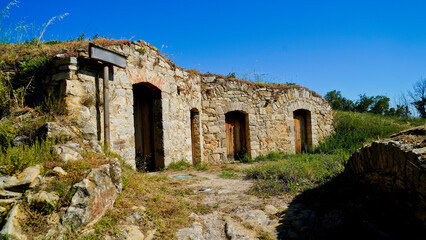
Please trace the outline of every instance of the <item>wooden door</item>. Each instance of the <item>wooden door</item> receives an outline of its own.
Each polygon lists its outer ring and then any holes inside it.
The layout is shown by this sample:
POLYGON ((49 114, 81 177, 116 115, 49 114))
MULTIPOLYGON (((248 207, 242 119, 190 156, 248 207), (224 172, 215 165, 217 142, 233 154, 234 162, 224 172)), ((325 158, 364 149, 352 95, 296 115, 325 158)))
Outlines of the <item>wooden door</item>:
POLYGON ((192 110, 191 109, 190 116, 191 133, 192 153, 192 162, 194 165, 200 162, 201 160, 200 138, 199 123, 200 125, 199 113, 198 111, 192 110))
POLYGON ((296 153, 300 153, 303 151, 307 151, 308 145, 307 136, 306 113, 303 111, 295 111, 294 114, 294 126, 295 146, 295 151, 296 153))
POLYGON ((135 137, 135 144, 137 163, 137 167, 141 170, 151 170, 155 168, 154 152, 153 139, 153 126, 152 103, 151 95, 150 95, 147 89, 138 89, 134 93, 134 115, 135 137))
POLYGON ((247 140, 246 133, 245 114, 238 112, 232 112, 226 114, 226 134, 227 152, 228 158, 232 158, 237 159, 242 157, 247 151, 247 140))

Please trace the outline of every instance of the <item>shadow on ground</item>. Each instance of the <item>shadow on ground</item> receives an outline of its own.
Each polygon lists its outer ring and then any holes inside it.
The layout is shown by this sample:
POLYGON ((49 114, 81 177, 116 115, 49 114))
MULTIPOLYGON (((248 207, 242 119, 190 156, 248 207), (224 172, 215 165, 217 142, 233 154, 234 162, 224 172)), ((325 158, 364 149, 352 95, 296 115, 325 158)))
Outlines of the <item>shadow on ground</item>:
POLYGON ((296 197, 289 205, 288 209, 280 214, 280 224, 277 229, 279 239, 355 239, 359 240, 364 238, 373 239, 423 239, 426 234, 426 225, 412 216, 407 209, 400 204, 396 204, 394 198, 388 195, 378 192, 370 186, 358 184, 350 181, 346 176, 342 174, 325 184, 314 189, 306 191, 296 197))

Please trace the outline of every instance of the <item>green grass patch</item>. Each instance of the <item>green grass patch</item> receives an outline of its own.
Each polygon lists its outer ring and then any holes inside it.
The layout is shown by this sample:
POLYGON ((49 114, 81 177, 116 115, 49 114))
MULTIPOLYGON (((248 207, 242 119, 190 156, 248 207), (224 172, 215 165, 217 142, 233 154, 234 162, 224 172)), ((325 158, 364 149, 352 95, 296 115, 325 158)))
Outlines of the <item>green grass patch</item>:
POLYGON ((316 153, 331 153, 337 150, 343 150, 350 153, 363 146, 363 144, 380 139, 389 137, 393 134, 397 133, 403 130, 417 126, 426 124, 426 119, 414 118, 391 117, 368 113, 360 113, 336 111, 335 118, 335 132, 329 137, 319 143, 315 150, 316 153))
POLYGON ((343 152, 332 154, 303 154, 287 155, 281 160, 274 162, 265 162, 245 169, 246 177, 257 180, 254 185, 249 191, 249 194, 265 197, 275 195, 279 195, 285 193, 289 193, 294 194, 305 190, 326 182, 343 171, 345 162, 348 157, 348 155, 343 152))
POLYGON ((7 148, 3 151, 0 151, 0 161, 1 171, 3 174, 10 175, 20 172, 26 168, 38 164, 45 162, 57 160, 57 154, 53 151, 54 141, 47 140, 42 142, 37 142, 30 146, 16 146, 7 148))
POLYGON ((236 172, 232 169, 228 169, 224 168, 226 169, 222 169, 221 174, 220 173, 219 177, 227 179, 234 179, 239 178, 239 175, 235 173, 236 172))
POLYGON ((181 159, 181 160, 174 162, 170 163, 167 168, 168 169, 179 171, 181 171, 188 168, 192 167, 192 164, 190 163, 185 159, 181 159))

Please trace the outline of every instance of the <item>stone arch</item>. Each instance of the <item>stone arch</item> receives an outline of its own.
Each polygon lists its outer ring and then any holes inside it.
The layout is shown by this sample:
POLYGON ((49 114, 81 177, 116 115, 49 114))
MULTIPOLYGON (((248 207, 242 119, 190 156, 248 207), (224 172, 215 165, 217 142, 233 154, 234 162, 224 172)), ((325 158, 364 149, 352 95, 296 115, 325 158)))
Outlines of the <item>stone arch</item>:
POLYGON ((228 160, 239 160, 243 159, 245 155, 250 155, 250 137, 249 128, 248 113, 243 111, 230 111, 225 114, 226 145, 226 154, 228 160))
POLYGON ((313 147, 318 144, 317 133, 316 135, 317 127, 317 123, 316 121, 317 117, 315 111, 315 105, 303 99, 297 99, 289 102, 286 109, 285 114, 287 118, 286 122, 290 129, 290 133, 287 139, 291 144, 291 152, 297 152, 296 147, 295 116, 296 112, 296 119, 304 114, 306 123, 305 127, 307 131, 306 134, 307 149, 303 150, 312 150, 313 147))

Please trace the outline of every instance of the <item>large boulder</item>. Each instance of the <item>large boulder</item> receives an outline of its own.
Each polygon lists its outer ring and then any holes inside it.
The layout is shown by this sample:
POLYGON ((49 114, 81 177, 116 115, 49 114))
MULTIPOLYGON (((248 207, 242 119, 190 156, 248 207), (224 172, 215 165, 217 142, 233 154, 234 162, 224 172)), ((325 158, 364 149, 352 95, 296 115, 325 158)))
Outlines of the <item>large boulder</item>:
POLYGON ((91 225, 95 223, 104 215, 107 210, 112 209, 116 198, 120 190, 119 185, 120 187, 119 179, 121 179, 121 172, 116 171, 116 168, 109 164, 105 164, 96 169, 92 169, 86 179, 74 185, 76 192, 72 198, 70 206, 62 217, 62 224, 69 228, 79 228, 85 225, 91 225))

